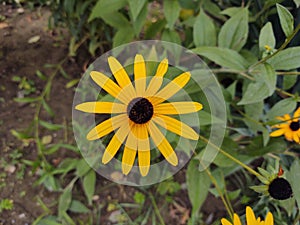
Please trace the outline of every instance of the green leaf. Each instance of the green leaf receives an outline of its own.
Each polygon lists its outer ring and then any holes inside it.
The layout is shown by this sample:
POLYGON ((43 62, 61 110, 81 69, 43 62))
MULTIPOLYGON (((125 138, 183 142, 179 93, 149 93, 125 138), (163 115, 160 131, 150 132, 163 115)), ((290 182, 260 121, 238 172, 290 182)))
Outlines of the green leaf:
POLYGON ((281 27, 283 31, 287 38, 289 36, 293 33, 294 25, 294 19, 291 13, 286 8, 279 4, 276 4, 277 10, 278 13, 281 26, 281 27))
POLYGON ((35 225, 60 225, 62 224, 55 221, 58 220, 54 217, 46 217, 48 218, 44 218, 40 220, 36 223, 33 224, 35 225))
POLYGON ((283 89, 286 90, 287 90, 293 87, 296 83, 298 79, 298 76, 292 75, 284 75, 283 78, 283 89))
POLYGON ((36 74, 40 79, 44 81, 47 80, 47 76, 42 73, 42 72, 38 70, 37 69, 36 74))
POLYGON ((83 188, 88 201, 88 204, 91 205, 92 203, 92 198, 94 194, 96 182, 96 175, 94 170, 91 170, 84 176, 83 181, 83 188))
POLYGON ((147 2, 147 0, 138 0, 140 1, 132 0, 128 0, 130 12, 131 12, 133 21, 137 21, 136 20, 138 16, 142 10, 144 6, 147 2))
POLYGON ((89 213, 90 211, 84 204, 77 200, 72 200, 70 205, 69 210, 76 213, 89 213))
POLYGON ((172 42, 177 44, 181 44, 181 40, 180 37, 177 32, 172 30, 166 29, 162 34, 162 39, 163 41, 172 42))
POLYGON ((208 194, 209 186, 210 188, 211 183, 210 179, 205 171, 200 172, 198 168, 199 168, 199 160, 191 160, 188 166, 186 177, 188 194, 190 200, 193 207, 192 210, 192 214, 197 214, 199 210, 204 202, 208 194))
POLYGON ((269 92, 268 87, 266 84, 267 83, 257 82, 253 82, 255 83, 250 83, 246 89, 246 90, 240 102, 238 102, 238 105, 242 105, 254 103, 262 101, 269 96, 269 92))
POLYGON ((88 22, 89 22, 96 18, 102 17, 102 15, 111 13, 113 16, 112 12, 116 12, 117 11, 127 4, 127 0, 98 0, 96 4, 93 8, 88 20, 88 22))
POLYGON ((134 28, 133 30, 132 26, 128 26, 130 27, 123 27, 123 28, 118 30, 115 34, 113 40, 113 48, 114 48, 123 44, 129 43, 129 42, 133 40, 134 36, 134 28))
POLYGON ((203 46, 215 46, 216 44, 216 30, 215 26, 213 22, 210 18, 211 17, 207 16, 203 10, 201 10, 199 15, 196 18, 196 20, 193 27, 193 36, 196 47, 203 46))
POLYGON ((88 173, 91 168, 89 164, 87 163, 85 159, 81 159, 78 163, 76 169, 76 175, 80 177, 81 177, 88 173))
POLYGON ((300 164, 299 160, 295 160, 292 165, 289 172, 287 178, 288 176, 288 181, 290 182, 293 192, 295 198, 299 207, 300 203, 300 190, 299 186, 300 174, 300 164))
POLYGON ((297 102, 294 98, 286 98, 288 99, 284 99, 278 102, 268 111, 267 116, 270 120, 272 120, 277 116, 283 116, 283 115, 291 113, 296 108, 297 102))
POLYGON ((155 38, 156 35, 164 28, 166 24, 166 20, 164 19, 160 19, 155 22, 150 24, 150 26, 146 29, 145 34, 145 39, 148 39, 155 38))
POLYGON ((238 13, 233 16, 227 21, 225 23, 221 28, 218 38, 218 42, 220 47, 228 48, 233 49, 237 51, 240 51, 245 44, 247 40, 248 34, 248 9, 246 8, 242 8, 238 13))
POLYGON ((261 136, 254 137, 251 142, 245 149, 247 155, 252 156, 261 156, 270 152, 275 153, 280 153, 284 152, 287 146, 286 142, 283 140, 279 138, 271 138, 267 146, 264 146, 264 140, 262 136, 260 135, 261 136))
POLYGON ((272 26, 273 25, 269 22, 264 25, 264 26, 261 30, 259 38, 259 48, 261 52, 265 51, 265 46, 270 46, 273 50, 275 47, 276 42, 272 26))
POLYGON ((63 128, 63 126, 58 124, 54 124, 41 120, 39 120, 39 124, 49 130, 55 131, 57 130, 61 130, 59 129, 63 128))
POLYGON ((68 89, 74 86, 79 83, 80 79, 72 79, 72 80, 68 82, 68 83, 64 86, 68 89))
POLYGON ((168 28, 171 29, 173 29, 175 23, 179 16, 181 8, 179 2, 176 0, 164 0, 163 2, 163 6, 164 14, 168 24, 168 28))
POLYGON ((300 0, 294 0, 295 5, 296 3, 297 8, 299 8, 300 4, 300 0))
POLYGON ((43 107, 46 111, 51 117, 54 117, 55 115, 54 111, 53 111, 44 99, 42 101, 42 105, 43 107))
POLYGON ((147 18, 148 10, 148 4, 144 4, 144 7, 143 7, 138 15, 138 16, 134 22, 133 20, 133 26, 135 33, 136 36, 138 36, 141 31, 141 30, 143 27, 147 18))
POLYGON ((268 60, 267 62, 273 66, 275 70, 290 70, 295 69, 300 67, 300 63, 299 65, 300 59, 300 47, 291 47, 281 51, 277 54, 268 60))
POLYGON ((35 102, 40 100, 40 98, 38 97, 32 98, 34 97, 26 97, 24 98, 14 98, 14 101, 20 103, 30 103, 35 102))
POLYGON ((260 82, 265 83, 269 91, 269 95, 272 95, 275 90, 276 86, 276 84, 277 76, 274 69, 270 64, 266 63, 262 64, 260 64, 256 66, 249 69, 250 70, 250 74, 253 75, 256 80, 256 81, 260 82))
POLYGON ((220 14, 230 16, 228 17, 233 17, 235 15, 239 12, 240 12, 241 8, 239 7, 229 7, 231 8, 227 8, 220 12, 220 14))
POLYGON ((131 26, 128 20, 124 15, 119 12, 115 12, 111 13, 106 13, 101 16, 101 17, 105 22, 106 23, 113 27, 118 28, 116 29, 121 29, 125 27, 126 26, 131 26))
POLYGON ((239 70, 245 70, 247 63, 247 61, 237 52, 231 49, 216 47, 210 47, 202 46, 204 47, 199 47, 191 50, 195 53, 205 57, 219 65, 227 68, 239 70))
POLYGON ((66 187, 61 195, 60 195, 58 203, 58 213, 60 218, 62 218, 63 214, 68 210, 72 200, 72 191, 73 185, 70 185, 66 187))

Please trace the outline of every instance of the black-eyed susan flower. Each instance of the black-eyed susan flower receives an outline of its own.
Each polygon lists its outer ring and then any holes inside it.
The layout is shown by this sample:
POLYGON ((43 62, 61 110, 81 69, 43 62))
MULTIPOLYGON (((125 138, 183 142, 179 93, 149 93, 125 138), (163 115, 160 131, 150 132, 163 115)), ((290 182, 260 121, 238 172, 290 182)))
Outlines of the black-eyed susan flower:
POLYGON ((294 113, 292 119, 291 116, 288 114, 283 115, 285 116, 275 117, 279 120, 284 121, 284 123, 277 124, 272 127, 277 128, 279 128, 271 133, 270 134, 271 137, 277 137, 283 135, 284 135, 287 140, 290 141, 295 141, 296 143, 300 143, 300 119, 299 121, 300 113, 300 106, 294 113))
POLYGON ((124 149, 122 157, 122 172, 126 175, 130 172, 134 163, 137 154, 139 168, 142 176, 147 176, 150 166, 150 137, 155 146, 169 163, 174 166, 178 165, 178 159, 176 154, 168 140, 159 128, 159 126, 187 139, 197 140, 199 136, 190 126, 170 116, 197 112, 202 109, 202 105, 197 102, 164 102, 183 88, 188 82, 191 75, 189 72, 185 72, 175 78, 162 88, 163 78, 168 69, 168 59, 162 60, 158 66, 156 73, 150 80, 147 86, 146 78, 147 78, 145 61, 142 55, 136 54, 134 61, 134 82, 131 81, 126 71, 116 58, 112 57, 108 57, 108 64, 116 82, 100 72, 93 71, 89 74, 93 80, 110 95, 115 98, 115 102, 85 102, 74 107, 78 110, 89 113, 111 114, 111 118, 105 120, 88 132, 87 137, 88 140, 95 140, 103 137, 112 132, 114 133, 102 157, 102 163, 107 164, 116 154, 122 145, 124 145, 124 149))
POLYGON ((282 170, 282 168, 279 169, 279 172, 275 172, 277 171, 269 165, 268 171, 261 168, 257 168, 262 176, 259 180, 265 185, 253 186, 250 188, 253 189, 253 190, 266 196, 270 196, 275 199, 280 200, 285 200, 290 198, 293 196, 293 192, 290 184, 284 177, 282 170))
MULTIPOLYGON (((251 207, 247 206, 246 209, 246 224, 249 225, 274 225, 274 221, 273 216, 271 212, 268 212, 266 217, 264 221, 263 220, 262 221, 260 217, 256 218, 254 213, 251 207)), ((227 219, 223 218, 221 221, 222 225, 242 225, 241 221, 237 214, 234 214, 233 221, 233 223, 229 222, 227 219)))

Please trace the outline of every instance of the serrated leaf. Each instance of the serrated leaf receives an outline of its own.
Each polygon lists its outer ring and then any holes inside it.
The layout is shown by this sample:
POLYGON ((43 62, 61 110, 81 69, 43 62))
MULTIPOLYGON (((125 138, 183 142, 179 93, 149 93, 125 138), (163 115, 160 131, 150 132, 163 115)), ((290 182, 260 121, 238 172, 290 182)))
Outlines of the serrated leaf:
POLYGON ((138 16, 141 12, 143 8, 147 1, 148 0, 138 0, 140 1, 132 0, 128 0, 130 12, 131 12, 133 21, 137 21, 136 20, 138 16))
POLYGON ((237 51, 240 51, 245 44, 247 40, 248 34, 248 9, 246 8, 242 8, 238 13, 233 16, 227 21, 225 23, 221 28, 218 38, 218 43, 220 47, 233 49, 237 51))
POLYGON ((203 46, 215 46, 216 44, 216 29, 214 24, 212 20, 207 16, 203 10, 201 10, 199 14, 196 18, 196 20, 193 27, 193 36, 196 47, 203 46))
POLYGON ((278 13, 281 26, 281 27, 283 31, 287 38, 289 36, 293 33, 294 25, 294 19, 292 15, 286 8, 279 4, 276 4, 277 10, 278 13))
POLYGON ((286 98, 288 99, 284 99, 278 102, 268 111, 267 116, 270 120, 272 120, 277 116, 283 116, 283 115, 291 113, 296 107, 297 103, 298 102, 294 100, 296 99, 290 98, 286 98))
POLYGON ((247 87, 247 88, 240 102, 238 102, 238 105, 241 105, 250 104, 262 101, 269 96, 269 92, 268 87, 265 83, 259 82, 253 82, 255 83, 250 83, 247 87))
POLYGON ((275 70, 290 70, 295 69, 300 67, 300 63, 299 65, 300 59, 300 47, 291 47, 281 51, 277 54, 269 59, 267 62, 273 66, 275 70))
POLYGON ((195 53, 205 57, 219 65, 223 67, 232 69, 241 70, 245 70, 247 63, 247 61, 237 52, 231 49, 225 48, 203 46, 205 47, 199 47, 191 50, 195 53))
POLYGON ((83 181, 83 185, 84 191, 88 201, 88 204, 91 205, 92 203, 92 198, 94 194, 96 182, 96 175, 94 170, 91 170, 84 176, 83 181))
POLYGON ((268 23, 266 23, 262 29, 261 28, 259 39, 259 48, 261 52, 264 51, 265 51, 265 46, 270 46, 273 50, 275 47, 276 42, 273 30, 272 25, 269 21, 268 23))
POLYGON ((72 200, 70 205, 69 210, 76 213, 89 213, 90 211, 84 204, 77 200, 72 200))
POLYGON ((88 22, 92 21, 93 19, 98 18, 105 14, 115 12, 127 4, 127 0, 98 0, 96 4, 93 8, 88 20, 88 22))
POLYGON ((173 29, 175 23, 179 16, 181 8, 179 2, 176 0, 164 0, 163 3, 163 7, 164 15, 167 21, 169 30, 170 29, 173 29))
POLYGON ((191 160, 188 166, 186 177, 188 194, 190 200, 193 207, 193 214, 197 213, 201 207, 205 200, 208 194, 209 186, 210 188, 211 183, 210 179, 205 171, 200 172, 198 168, 199 168, 199 161, 197 160, 191 160))

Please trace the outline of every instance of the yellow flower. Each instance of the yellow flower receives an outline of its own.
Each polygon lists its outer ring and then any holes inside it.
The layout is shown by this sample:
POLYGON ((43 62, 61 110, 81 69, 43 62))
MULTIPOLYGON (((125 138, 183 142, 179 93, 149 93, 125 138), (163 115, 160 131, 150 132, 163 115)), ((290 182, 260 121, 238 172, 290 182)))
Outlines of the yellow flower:
POLYGON ((280 117, 275 117, 279 120, 284 121, 284 123, 278 124, 273 126, 273 127, 278 128, 280 128, 274 131, 269 135, 272 137, 277 137, 283 135, 284 135, 287 140, 289 141, 293 141, 293 139, 296 143, 300 143, 300 123, 299 119, 300 115, 300 106, 294 113, 293 118, 291 118, 289 114, 285 114, 284 116, 280 117))
POLYGON ((146 68, 144 59, 142 55, 136 54, 134 61, 134 86, 127 73, 117 59, 113 57, 108 57, 108 64, 117 83, 102 73, 95 71, 90 72, 91 78, 102 88, 117 100, 114 102, 85 102, 74 107, 78 110, 89 113, 112 114, 110 118, 102 122, 87 133, 87 140, 96 140, 114 131, 114 135, 107 146, 102 158, 102 163, 107 164, 115 155, 123 143, 124 149, 122 159, 122 172, 126 175, 130 172, 134 163, 137 153, 138 155, 138 163, 141 175, 145 176, 148 174, 150 166, 150 136, 155 146, 170 164, 174 166, 178 165, 178 159, 176 154, 169 142, 157 126, 158 125, 180 136, 193 140, 198 140, 199 136, 190 126, 168 115, 176 115, 196 112, 202 109, 202 104, 195 102, 164 102, 183 88, 188 82, 191 75, 189 72, 185 72, 175 78, 162 88, 163 78, 168 69, 168 59, 162 60, 158 66, 156 73, 152 78, 147 87, 146 78, 146 68))
MULTIPOLYGON (((262 221, 259 216, 256 220, 255 214, 251 208, 252 207, 247 206, 246 209, 246 217, 247 225, 274 225, 274 222, 272 213, 268 212, 267 216, 266 217, 265 221, 262 221)), ((233 220, 233 224, 228 221, 228 220, 223 218, 221 221, 222 225, 242 225, 242 224, 237 214, 234 214, 233 220)))

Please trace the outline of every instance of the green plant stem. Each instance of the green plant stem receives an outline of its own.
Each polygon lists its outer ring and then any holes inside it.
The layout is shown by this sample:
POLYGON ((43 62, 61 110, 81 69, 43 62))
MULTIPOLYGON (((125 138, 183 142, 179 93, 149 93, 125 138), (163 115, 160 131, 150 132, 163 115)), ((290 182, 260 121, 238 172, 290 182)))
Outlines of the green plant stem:
POLYGON ((277 75, 283 75, 284 76, 289 75, 293 76, 291 75, 300 75, 300 72, 291 72, 277 71, 277 73, 276 71, 277 75))
MULTIPOLYGON (((205 171, 210 178, 210 179, 215 187, 218 193, 219 194, 222 201, 231 219, 233 219, 233 215, 234 213, 231 205, 230 202, 226 201, 226 199, 225 199, 223 194, 218 184, 217 183, 216 179, 214 177, 208 169, 205 169, 205 171)), ((201 165, 201 160, 200 163, 201 165)))
POLYGON ((150 193, 148 193, 152 204, 154 208, 155 213, 159 220, 161 224, 161 225, 165 225, 165 223, 161 215, 155 200, 154 195, 153 197, 152 193, 148 192, 150 193))
MULTIPOLYGON (((43 161, 47 164, 47 161, 45 157, 42 149, 41 149, 39 133, 39 117, 41 110, 43 102, 48 94, 50 93, 47 93, 51 91, 46 88, 44 88, 44 89, 40 96, 39 95, 39 100, 36 106, 36 110, 34 116, 34 127, 35 125, 34 135, 35 141, 37 144, 38 155, 41 157, 42 157, 43 161)), ((54 78, 60 70, 61 66, 67 59, 68 58, 64 58, 56 67, 55 70, 50 76, 46 83, 45 87, 50 86, 54 78)))
POLYGON ((267 56, 256 63, 251 67, 254 67, 260 64, 264 63, 269 59, 275 56, 276 55, 287 46, 294 37, 298 32, 300 29, 300 24, 298 24, 296 28, 294 30, 292 34, 288 37, 287 38, 285 41, 280 47, 277 51, 272 54, 267 56))
POLYGON ((209 144, 216 149, 222 154, 228 158, 244 168, 245 169, 250 173, 252 174, 258 178, 264 179, 264 177, 260 174, 245 164, 239 160, 232 156, 224 150, 220 148, 214 144, 210 142, 204 137, 200 135, 199 134, 199 139, 200 139, 208 144, 209 144))

